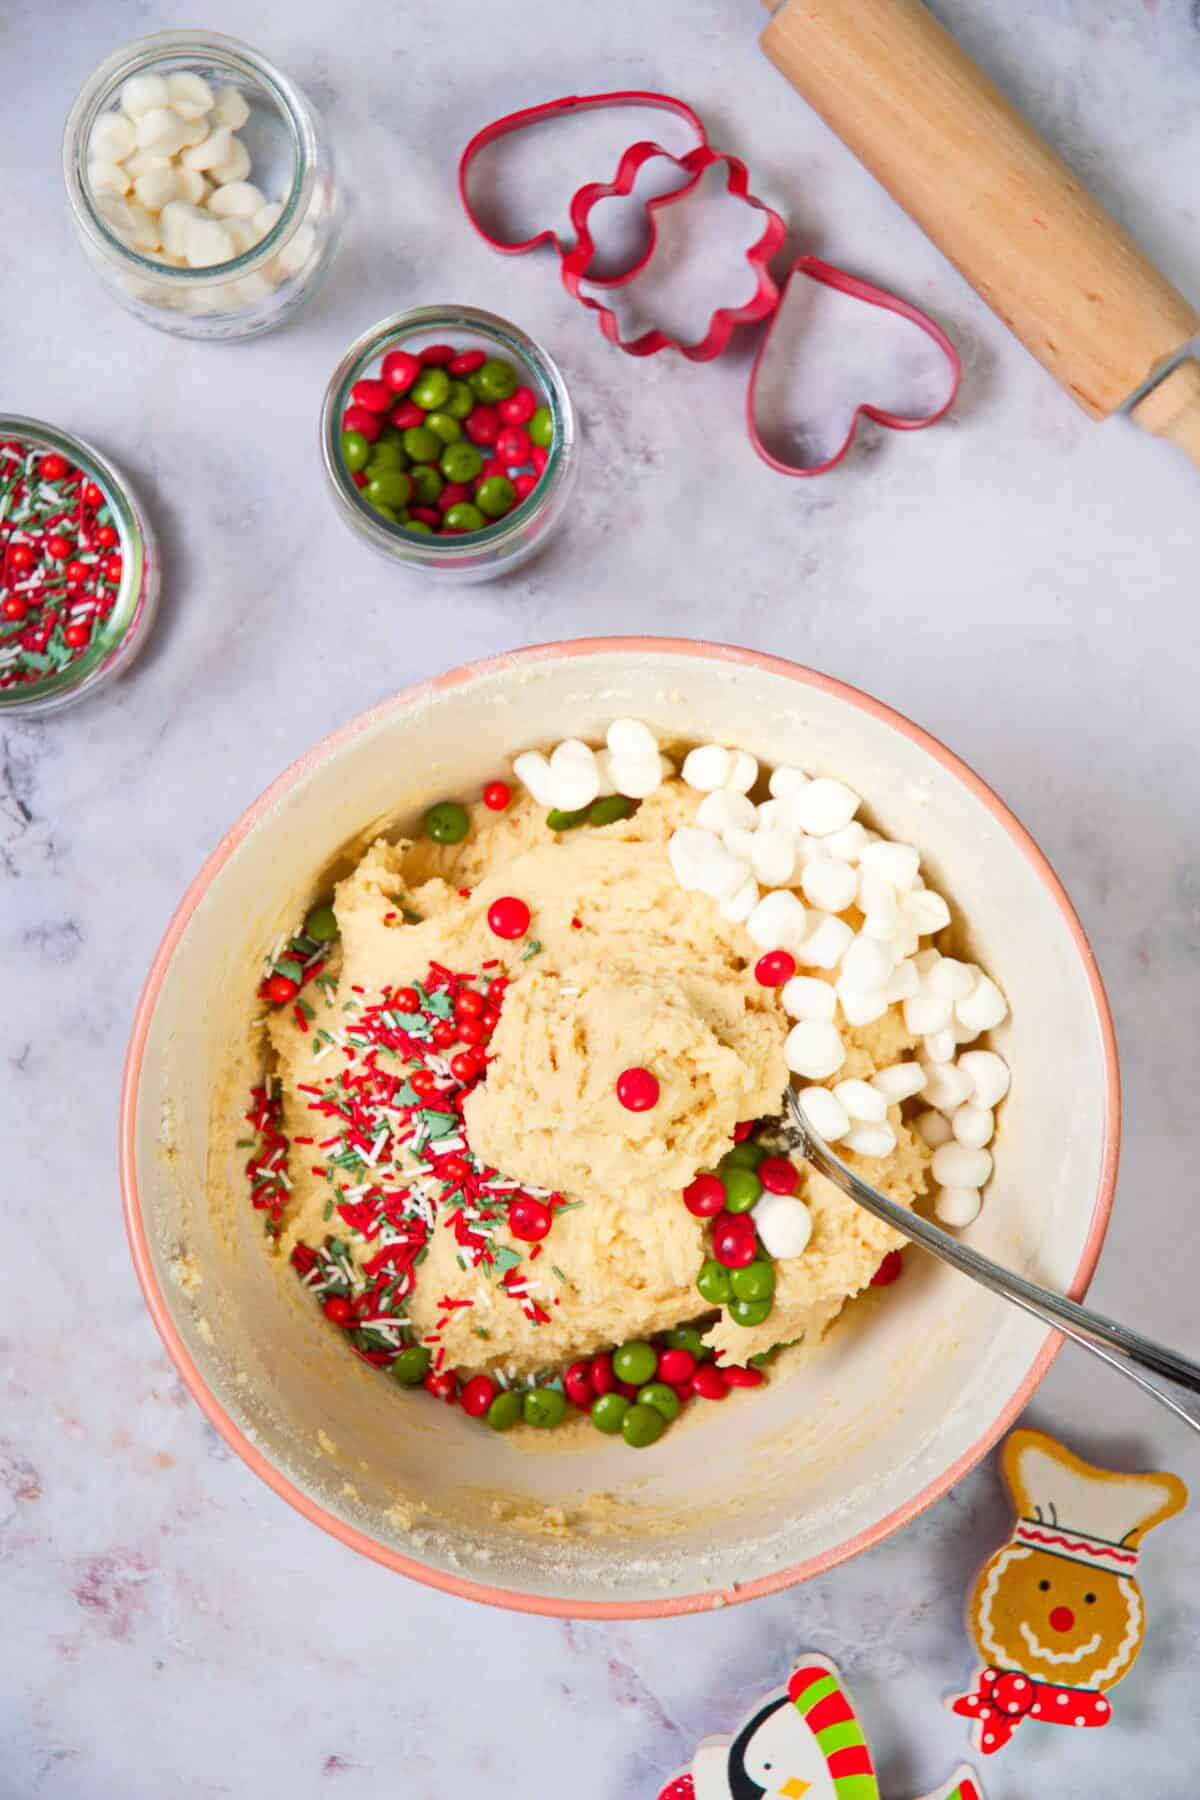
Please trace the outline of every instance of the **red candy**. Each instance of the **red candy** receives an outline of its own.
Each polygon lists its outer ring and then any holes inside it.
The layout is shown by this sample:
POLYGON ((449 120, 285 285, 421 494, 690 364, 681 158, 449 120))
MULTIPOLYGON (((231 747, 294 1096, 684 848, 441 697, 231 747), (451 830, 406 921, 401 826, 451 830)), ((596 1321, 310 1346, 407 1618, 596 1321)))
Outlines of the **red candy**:
POLYGON ((683 1192, 685 1206, 694 1216, 702 1218, 715 1216, 724 1210, 725 1194, 722 1182, 716 1175, 709 1173, 700 1173, 683 1192))
POLYGON ((755 1121, 749 1120, 736 1123, 732 1136, 734 1144, 739 1144, 747 1140, 751 1135, 755 1126, 755 1121))
POLYGON ((519 467, 529 461, 532 444, 528 433, 521 425, 506 425, 499 433, 496 439, 496 451, 500 461, 508 467, 519 467))
POLYGON ((14 574, 23 574, 31 571, 35 563, 35 552, 28 543, 20 543, 12 546, 9 555, 9 566, 14 574))
POLYGON ((508 1224, 512 1235, 523 1241, 535 1242, 545 1237, 549 1232, 553 1223, 553 1213, 551 1207, 540 1199, 530 1196, 519 1196, 510 1203, 508 1210, 508 1224))
POLYGON ((383 418, 378 414, 361 405, 350 405, 343 416, 342 426, 343 432, 354 431, 366 437, 371 442, 375 442, 379 437, 383 427, 383 418))
POLYGON ((716 1218, 711 1230, 711 1249, 713 1257, 726 1268, 734 1269, 744 1267, 756 1259, 757 1243, 754 1222, 748 1213, 735 1214, 726 1212, 716 1218))
POLYGON ((491 811, 503 811, 510 805, 512 796, 511 789, 507 783, 498 780, 489 783, 484 787, 482 795, 483 804, 491 811))
POLYGON ((394 349, 384 356, 381 367, 381 379, 393 393, 405 393, 419 374, 421 365, 416 357, 404 351, 394 349))
POLYGON ((673 1386, 689 1382, 697 1366, 696 1359, 690 1351, 682 1348, 661 1350, 656 1378, 665 1381, 673 1386))
POLYGON ((594 1394, 598 1397, 612 1391, 617 1387, 610 1354, 602 1353, 592 1358, 589 1368, 589 1376, 594 1394))
POLYGON ((482 994, 472 989, 464 989, 454 1001, 453 1010, 455 1018, 478 1018, 485 1009, 486 1002, 482 994))
POLYGON ((96 543, 99 548, 112 548, 116 546, 119 540, 118 533, 116 529, 110 525, 103 525, 98 528, 95 535, 96 543))
POLYGON ((493 934, 505 940, 514 941, 523 937, 528 930, 531 920, 530 909, 523 900, 512 896, 505 896, 494 901, 488 911, 487 917, 489 928, 493 934))
POLYGON ((283 1005, 294 999, 299 992, 299 984, 289 977, 276 973, 270 976, 266 983, 266 997, 274 1004, 283 1005))
POLYGON ((595 1396, 590 1374, 590 1363, 584 1359, 573 1363, 565 1370, 563 1378, 564 1389, 569 1400, 575 1405, 583 1409, 589 1408, 595 1396))
POLYGON ((636 1066, 623 1070, 616 1080, 616 1096, 621 1105, 631 1112, 642 1112, 652 1109, 657 1103, 660 1096, 660 1085, 656 1077, 647 1069, 636 1066))
POLYGON ((487 359, 486 353, 477 349, 456 354, 448 365, 448 371, 451 376, 461 378, 469 375, 482 366, 487 359))
POLYGON ((898 1249, 887 1252, 871 1279, 870 1285, 884 1287, 891 1285, 899 1278, 903 1271, 902 1254, 898 1249))
POLYGON ((16 622, 23 620, 28 612, 28 602, 18 595, 11 595, 5 598, 0 608, 0 612, 6 619, 16 622))
POLYGON ((365 408, 374 413, 385 413, 393 405, 394 395, 392 388, 383 380, 364 378, 354 383, 351 392, 352 401, 357 405, 365 408))
POLYGON ((482 1064, 473 1051, 461 1051, 450 1059, 450 1072, 455 1080, 465 1084, 473 1081, 480 1071, 482 1064))
POLYGON ((351 479, 356 487, 361 490, 368 485, 368 478, 363 470, 351 472, 351 479))
POLYGON ((472 1418, 482 1417, 488 1410, 498 1391, 497 1384, 487 1375, 479 1375, 468 1380, 463 1387, 460 1402, 464 1411, 472 1418))
POLYGON ((118 555, 113 555, 106 558, 103 565, 105 579, 114 585, 120 582, 123 570, 122 558, 118 555))
POLYGON ((450 1405, 455 1404, 458 1396, 458 1388, 457 1377, 453 1371, 444 1371, 438 1375, 431 1371, 424 1376, 423 1385, 430 1394, 450 1405))
POLYGON ((353 1309, 349 1300, 342 1296, 335 1295, 326 1299, 323 1304, 323 1312, 330 1321, 341 1326, 349 1324, 353 1317, 353 1309))
POLYGON ((638 1384, 617 1380, 615 1384, 615 1390, 631 1401, 636 1400, 639 1392, 638 1384))
POLYGON ((438 1167, 438 1175, 446 1181, 454 1183, 460 1183, 468 1178, 471 1172, 471 1167, 467 1160, 460 1155, 452 1154, 445 1159, 438 1167))
POLYGON ((768 1157, 758 1166, 757 1173, 763 1188, 772 1193, 790 1195, 796 1191, 799 1183, 799 1173, 793 1164, 785 1157, 768 1157))
POLYGON ((754 973, 759 984, 771 988, 782 986, 792 978, 796 969, 796 961, 794 956, 786 950, 778 949, 765 953, 756 963, 754 973))
POLYGON ((537 408, 537 398, 527 386, 519 386, 509 397, 496 403, 496 411, 502 423, 507 426, 515 426, 524 425, 533 415, 537 408))
POLYGON ((723 1400, 729 1391, 720 1370, 711 1362, 698 1364, 690 1379, 691 1392, 698 1397, 710 1400, 723 1400))
POLYGON ((537 485, 538 478, 536 474, 525 472, 512 478, 518 502, 525 500, 537 485))
POLYGON ((66 625, 63 635, 65 643, 71 648, 80 648, 87 645, 91 636, 91 630, 88 624, 81 622, 66 625))
POLYGON ((495 407, 484 403, 475 406, 463 422, 465 435, 478 446, 486 446, 496 443, 501 429, 499 417, 495 407))
POLYGON ((423 425, 425 417, 423 410, 413 401, 405 399, 398 402, 393 408, 389 416, 389 422, 395 429, 402 430, 423 425))
POLYGON ((421 364, 428 366, 442 366, 452 363, 455 359, 457 353, 452 345, 444 344, 435 344, 423 347, 418 353, 421 364))
POLYGON ((531 449, 529 459, 532 463, 535 472, 540 475, 546 466, 549 459, 549 452, 543 447, 535 445, 531 449))
POLYGON ((748 1366, 732 1365, 721 1365, 719 1372, 727 1387, 752 1388, 761 1384, 764 1379, 762 1371, 748 1366))
POLYGON ((470 499, 470 490, 466 484, 446 482, 436 502, 439 514, 446 512, 451 506, 470 499))
POLYGON ((420 1000, 417 990, 412 987, 403 987, 395 991, 392 1002, 395 1010, 405 1013, 412 1013, 418 1011, 420 1006, 420 1000))
POLYGON ((64 537, 58 534, 51 534, 46 541, 46 550, 48 555, 56 560, 63 560, 69 556, 71 547, 69 541, 64 537))
POLYGON ((485 481, 496 476, 506 476, 507 472, 504 465, 497 459, 493 457, 485 461, 480 470, 479 474, 475 479, 476 490, 485 481))
POLYGON ((424 506, 409 507, 410 516, 427 524, 432 528, 441 525, 441 514, 436 508, 424 506))
POLYGON ((410 1085, 416 1095, 420 1098, 429 1098, 437 1089, 437 1078, 431 1070, 422 1068, 415 1071, 410 1078, 410 1085))
POLYGON ((487 1035, 487 1030, 480 1018, 467 1017, 458 1021, 457 1029, 458 1035, 462 1042, 472 1046, 476 1046, 482 1043, 487 1035))
POLYGON ((456 1041, 459 1034, 454 1024, 446 1020, 439 1020, 432 1026, 430 1034, 431 1041, 436 1048, 447 1048, 456 1041))
POLYGON ((69 465, 61 455, 52 452, 45 455, 41 460, 39 467, 40 474, 48 481, 52 482, 60 480, 68 473, 69 465))

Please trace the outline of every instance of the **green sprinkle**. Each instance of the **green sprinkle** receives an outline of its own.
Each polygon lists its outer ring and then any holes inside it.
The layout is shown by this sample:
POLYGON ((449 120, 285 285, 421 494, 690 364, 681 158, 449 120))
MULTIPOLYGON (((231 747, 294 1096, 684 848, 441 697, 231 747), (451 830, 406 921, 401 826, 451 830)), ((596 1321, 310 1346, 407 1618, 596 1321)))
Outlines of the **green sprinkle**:
POLYGON ((241 1138, 236 1140, 235 1147, 240 1148, 253 1148, 255 1144, 256 1140, 251 1138, 241 1138))
POLYGON ((313 1008, 306 1002, 302 999, 297 999, 296 1004, 303 1015, 310 1022, 314 1020, 315 1016, 313 1008))
POLYGON ((273 966, 274 973, 278 973, 298 982, 303 979, 303 964, 293 957, 283 956, 273 966))
POLYGON ((502 1274, 518 1266, 522 1260, 521 1255, 509 1246, 500 1246, 495 1252, 495 1266, 498 1272, 502 1274))
POLYGON ((332 1199, 326 1201, 323 1211, 323 1220, 328 1221, 332 1215, 334 1210, 334 1203, 332 1199))
POLYGON ((551 1265, 551 1270, 553 1274, 561 1283, 565 1283, 567 1279, 562 1270, 556 1265, 551 1265))
POLYGON ((542 943, 535 938, 530 938, 521 953, 520 959, 522 962, 530 959, 541 952, 543 948, 542 943))

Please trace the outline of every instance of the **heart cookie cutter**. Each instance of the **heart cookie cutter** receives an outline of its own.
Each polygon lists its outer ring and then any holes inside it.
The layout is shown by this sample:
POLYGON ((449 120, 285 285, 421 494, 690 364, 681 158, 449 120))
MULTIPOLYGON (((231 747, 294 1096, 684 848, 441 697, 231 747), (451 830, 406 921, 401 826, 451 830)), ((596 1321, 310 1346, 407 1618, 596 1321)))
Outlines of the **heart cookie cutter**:
POLYGON ((811 477, 833 470, 850 451, 863 417, 897 432, 923 429, 943 418, 957 396, 962 366, 952 340, 931 317, 907 301, 819 258, 797 256, 781 288, 768 267, 788 235, 783 217, 751 193, 748 170, 740 159, 711 147, 700 115, 680 97, 644 90, 623 90, 593 95, 567 96, 502 116, 478 130, 459 155, 458 191, 468 221, 489 247, 505 255, 523 255, 547 243, 558 253, 562 285, 582 305, 596 314, 603 335, 624 353, 642 358, 672 348, 692 363, 712 360, 726 349, 737 324, 769 321, 755 354, 747 389, 746 413, 748 437, 758 456, 776 472, 791 477, 811 477), (921 329, 942 353, 950 370, 947 397, 935 410, 923 415, 902 415, 865 401, 857 403, 840 448, 819 464, 798 464, 779 457, 768 448, 757 425, 756 402, 761 368, 783 300, 797 274, 813 279, 867 304, 893 312, 921 329), (586 183, 573 193, 568 208, 574 239, 568 246, 551 227, 519 240, 506 239, 490 229, 471 200, 471 176, 478 154, 499 140, 563 114, 626 107, 669 112, 682 119, 696 133, 697 144, 680 156, 647 139, 626 147, 611 181, 586 183), (657 248, 656 213, 690 195, 710 167, 726 167, 726 192, 763 215, 763 231, 743 254, 755 275, 751 298, 733 307, 715 307, 699 340, 687 343, 655 326, 625 341, 614 309, 583 286, 611 291, 626 286, 651 265, 657 248), (647 244, 633 262, 613 276, 588 276, 596 251, 590 223, 593 208, 604 199, 631 195, 640 170, 653 159, 664 159, 683 172, 681 184, 644 202, 647 244))

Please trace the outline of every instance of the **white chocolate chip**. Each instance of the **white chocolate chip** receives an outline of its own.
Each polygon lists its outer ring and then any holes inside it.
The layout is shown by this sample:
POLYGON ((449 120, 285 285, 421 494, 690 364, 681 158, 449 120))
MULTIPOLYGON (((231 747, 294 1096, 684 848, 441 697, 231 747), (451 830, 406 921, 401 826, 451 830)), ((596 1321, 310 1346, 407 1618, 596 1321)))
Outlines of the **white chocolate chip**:
POLYGON ((970 1077, 955 1064, 937 1063, 921 1063, 927 1077, 924 1094, 929 1103, 940 1111, 951 1113, 958 1107, 973 1097, 970 1077))
POLYGON ((745 864, 731 854, 713 833, 694 827, 682 827, 673 833, 668 844, 668 857, 678 882, 685 890, 705 892, 717 900, 730 899, 743 885, 749 873, 745 864))
POLYGON ((250 108, 241 92, 232 86, 224 86, 216 89, 210 116, 214 125, 236 131, 246 124, 250 116, 250 108))
POLYGON ((949 1024, 953 1015, 952 1003, 947 996, 934 992, 931 987, 923 982, 916 993, 902 1003, 906 1028, 913 1036, 923 1036, 940 1030, 949 1024))
MULTIPOLYGON (((250 173, 252 165, 249 151, 240 139, 234 138, 232 148, 228 156, 208 168, 210 179, 221 185, 244 182, 250 173)), ((311 230, 311 227, 301 227, 301 230, 311 230)))
POLYGON ((716 744, 708 744, 691 750, 685 758, 682 768, 682 778, 687 785, 702 792, 710 792, 723 787, 732 769, 732 757, 728 750, 716 744))
POLYGON ((841 975, 847 986, 864 990, 884 988, 893 971, 892 958, 885 945, 860 933, 855 936, 843 955, 841 966, 841 975))
POLYGON ((852 1078, 836 1083, 833 1092, 852 1121, 880 1123, 886 1119, 888 1102, 882 1093, 865 1080, 852 1078))
POLYGON ((169 107, 156 107, 145 112, 138 118, 136 126, 136 142, 139 149, 166 157, 173 155, 183 147, 183 123, 169 107))
POLYGON ((606 734, 606 743, 614 759, 621 762, 655 761, 660 751, 654 732, 642 721, 631 717, 615 720, 609 727, 606 734))
POLYGON ((172 256, 185 256, 189 231, 194 224, 200 221, 201 216, 194 207, 181 200, 172 200, 162 207, 159 221, 163 248, 172 256))
POLYGON ((212 110, 215 99, 213 90, 204 78, 192 72, 178 71, 167 76, 166 83, 169 104, 180 117, 187 121, 192 121, 200 118, 212 110))
POLYGON ((955 1015, 963 1026, 978 1033, 998 1026, 1008 1014, 1008 1005, 1001 991, 989 977, 982 976, 968 995, 955 1005, 955 1015))
POLYGON ((730 769, 723 786, 730 792, 737 795, 747 795, 758 779, 759 766, 755 757, 747 751, 734 749, 731 753, 730 769))
POLYGON ((94 160, 88 163, 87 170, 88 185, 93 196, 121 197, 130 190, 130 178, 127 171, 119 163, 94 160))
POLYGON ((129 119, 116 112, 105 112, 98 117, 89 138, 88 149, 89 158, 99 162, 120 163, 134 152, 136 145, 135 128, 129 119))
POLYGON ((861 852, 861 864, 864 869, 888 882, 894 888, 905 892, 914 888, 919 871, 920 858, 917 850, 910 845, 882 840, 868 845, 861 852))
POLYGON ((138 176, 134 184, 134 192, 139 202, 152 212, 157 213, 169 202, 177 197, 175 178, 175 173, 169 161, 163 159, 157 168, 138 176))
POLYGON ((696 822, 702 827, 720 835, 731 828, 751 832, 757 820, 754 805, 743 795, 724 789, 708 792, 701 801, 696 812, 696 822))
POLYGON ((931 1169, 935 1181, 944 1186, 966 1186, 980 1188, 986 1184, 992 1173, 993 1161, 990 1152, 983 1148, 969 1148, 953 1140, 934 1150, 931 1169))
POLYGON ((981 1196, 977 1188, 962 1184, 944 1186, 938 1191, 934 1203, 934 1211, 937 1218, 942 1224, 955 1229, 964 1228, 972 1223, 981 1209, 981 1196))
POLYGON ((745 923, 759 901, 759 890, 757 882, 752 878, 748 878, 730 898, 720 902, 719 909, 722 918, 734 923, 745 923))
POLYGON ((598 795, 599 777, 594 753, 587 744, 578 739, 566 739, 554 749, 549 759, 549 803, 552 808, 570 813, 588 807, 598 795))
POLYGON ((890 1155, 896 1147, 896 1137, 892 1126, 886 1122, 881 1124, 856 1124, 843 1140, 844 1147, 865 1157, 880 1158, 890 1155))
POLYGON ((235 252, 234 241, 222 223, 200 216, 188 225, 184 252, 191 267, 196 268, 216 267, 233 259, 235 252))
POLYGON ((777 799, 786 800, 796 795, 808 784, 809 777, 797 767, 779 766, 772 771, 768 783, 768 789, 771 796, 777 799))
POLYGON ((150 110, 166 108, 169 104, 169 92, 164 78, 154 74, 140 74, 129 77, 122 87, 120 101, 122 109, 129 118, 137 119, 150 110))
POLYGON ((793 844, 790 832, 777 828, 756 831, 752 840, 751 859, 756 877, 765 886, 780 887, 789 882, 793 874, 795 862, 793 844))
POLYGON ((791 802, 796 820, 806 834, 822 837, 837 831, 850 823, 861 802, 859 796, 845 784, 827 777, 820 777, 809 782, 794 795, 791 802))
POLYGON ((790 1070, 813 1081, 819 1081, 834 1074, 841 1067, 845 1057, 843 1041, 835 1025, 805 1019, 794 1025, 790 1031, 784 1045, 785 1062, 790 1070))
POLYGON ((803 944, 801 961, 812 967, 831 968, 836 966, 853 940, 854 934, 850 926, 836 916, 819 912, 812 915, 811 929, 803 944))
POLYGON ((763 896, 747 921, 746 928, 753 941, 764 951, 784 948, 795 954, 805 942, 808 926, 808 918, 802 903, 790 890, 776 890, 763 896))
POLYGON ((871 1083, 885 1098, 889 1103, 899 1103, 922 1092, 926 1081, 925 1072, 917 1062, 903 1061, 889 1066, 878 1071, 871 1079, 871 1083))
POLYGON ((950 922, 950 910, 943 897, 925 888, 905 895, 902 913, 905 923, 920 935, 931 935, 945 928, 950 922))
POLYGON ((265 199, 261 192, 253 183, 244 180, 229 183, 217 189, 211 196, 208 209, 213 215, 223 219, 233 217, 251 220, 265 207, 265 199))
POLYGON ((822 838, 822 847, 826 854, 849 864, 858 864, 870 840, 864 827, 857 820, 822 838))
POLYGON ((776 1260, 789 1260, 803 1254, 811 1238, 812 1222, 808 1207, 798 1197, 768 1192, 751 1209, 758 1237, 769 1256, 776 1260))
POLYGON ((843 861, 817 854, 804 864, 800 885, 805 897, 812 905, 830 913, 840 913, 855 902, 857 884, 852 867, 843 861))
POLYGON ((971 1149, 982 1149, 988 1145, 994 1135, 994 1120, 991 1110, 975 1101, 968 1101, 953 1112, 951 1121, 954 1137, 961 1144, 971 1149))
POLYGON ((929 1148, 934 1149, 951 1141, 953 1135, 950 1121, 941 1113, 931 1108, 919 1114, 914 1122, 916 1130, 929 1148))
POLYGON ((283 209, 281 205, 272 202, 262 207, 252 221, 257 237, 260 241, 275 227, 282 215, 283 209))
POLYGON ((211 191, 208 181, 199 171, 189 170, 177 165, 172 170, 175 190, 174 198, 183 201, 196 209, 202 205, 211 191))
POLYGON ((865 1026, 882 1017, 888 1010, 889 1004, 883 989, 864 989, 853 984, 847 984, 843 979, 838 981, 837 992, 843 1015, 848 1024, 855 1027, 865 1026))
POLYGON ((812 1086, 801 1089, 798 1098, 806 1120, 817 1134, 828 1142, 833 1143, 844 1137, 851 1125, 849 1114, 831 1091, 824 1087, 812 1086))
POLYGON ((782 986, 780 997, 785 1011, 791 1018, 833 1022, 838 998, 833 985, 819 978, 808 976, 794 976, 782 986))
POLYGON ((917 993, 920 983, 920 976, 912 959, 905 959, 898 964, 886 985, 885 992, 890 1003, 905 1001, 917 993))
POLYGON ((1009 1068, 1003 1057, 992 1051, 966 1051, 959 1059, 959 1066, 973 1081, 974 1099, 982 1106, 993 1110, 1008 1093, 1011 1079, 1009 1068))
POLYGON ((925 1060, 934 1063, 948 1063, 954 1061, 957 1044, 955 1031, 950 1025, 939 1030, 926 1034, 922 1042, 922 1049, 925 1060))
POLYGON ((232 131, 226 127, 211 132, 200 142, 185 149, 181 159, 185 167, 203 171, 222 165, 232 154, 235 141, 232 131))

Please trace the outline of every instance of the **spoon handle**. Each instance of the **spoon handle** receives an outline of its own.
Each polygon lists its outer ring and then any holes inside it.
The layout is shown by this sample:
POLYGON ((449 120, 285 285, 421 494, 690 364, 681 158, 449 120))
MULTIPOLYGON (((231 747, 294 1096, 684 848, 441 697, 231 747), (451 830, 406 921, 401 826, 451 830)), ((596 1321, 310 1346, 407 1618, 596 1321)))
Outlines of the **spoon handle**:
POLYGON ((803 1154, 825 1177, 867 1211, 954 1268, 1061 1332, 1130 1379, 1199 1434, 1199 1414, 1137 1371, 1146 1369, 1177 1387, 1187 1396, 1200 1396, 1200 1366, 1180 1354, 1099 1313, 1006 1269, 920 1216, 884 1196, 850 1170, 807 1123, 795 1092, 789 1088, 784 1098, 803 1154))

